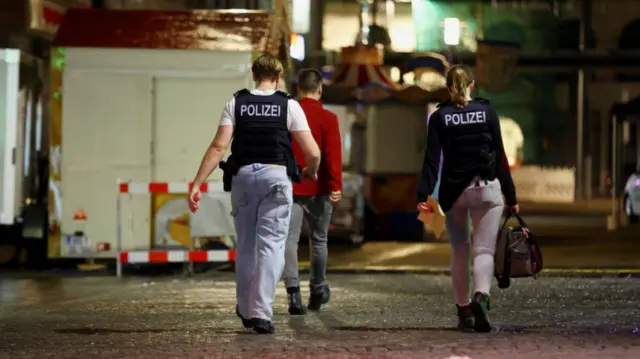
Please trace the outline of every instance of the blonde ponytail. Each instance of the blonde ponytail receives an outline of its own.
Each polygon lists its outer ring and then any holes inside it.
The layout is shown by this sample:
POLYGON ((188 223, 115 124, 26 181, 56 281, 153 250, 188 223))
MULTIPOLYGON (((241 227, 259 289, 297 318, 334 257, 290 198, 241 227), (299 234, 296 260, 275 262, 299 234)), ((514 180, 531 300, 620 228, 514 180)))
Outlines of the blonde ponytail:
POLYGON ((455 65, 448 70, 446 77, 446 82, 451 94, 451 101, 455 107, 462 108, 468 105, 467 92, 473 81, 471 71, 466 66, 460 65, 455 65))

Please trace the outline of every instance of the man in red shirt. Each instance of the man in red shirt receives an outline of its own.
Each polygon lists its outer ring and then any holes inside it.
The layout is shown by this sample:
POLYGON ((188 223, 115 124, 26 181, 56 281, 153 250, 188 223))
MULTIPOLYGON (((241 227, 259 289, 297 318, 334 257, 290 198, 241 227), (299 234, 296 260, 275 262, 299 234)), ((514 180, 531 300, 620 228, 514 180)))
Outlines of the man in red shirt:
MULTIPOLYGON (((319 310, 321 306, 329 301, 330 291, 326 278, 327 258, 328 254, 327 243, 328 231, 334 203, 340 201, 342 194, 342 171, 341 142, 338 118, 334 113, 324 109, 320 101, 322 94, 322 76, 319 71, 312 69, 302 69, 298 75, 298 85, 299 103, 305 113, 313 136, 321 151, 321 162, 317 175, 317 182, 305 181, 293 185, 294 204, 292 208, 289 231, 285 251, 285 265, 283 275, 289 299, 289 313, 293 315, 305 314, 306 310, 301 301, 298 270, 298 245, 303 219, 306 219, 310 231, 311 251, 310 296, 308 304, 309 310, 319 310)), ((293 142, 293 153, 302 169, 306 167, 303 154, 299 146, 293 142)))

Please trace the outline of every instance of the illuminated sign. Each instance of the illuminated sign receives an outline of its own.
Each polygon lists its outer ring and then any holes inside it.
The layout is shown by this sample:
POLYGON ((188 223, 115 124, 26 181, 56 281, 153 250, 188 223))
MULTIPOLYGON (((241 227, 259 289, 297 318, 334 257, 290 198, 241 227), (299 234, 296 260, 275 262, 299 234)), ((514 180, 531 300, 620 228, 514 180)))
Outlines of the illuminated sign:
POLYGON ((299 61, 304 61, 305 57, 305 41, 303 36, 299 34, 293 33, 291 34, 290 49, 290 56, 295 59, 299 61))
POLYGON ((510 167, 515 167, 520 161, 520 152, 524 145, 525 139, 521 128, 519 124, 511 118, 499 116, 504 148, 510 167))
POLYGON ((461 36, 461 24, 459 19, 455 18, 446 18, 444 21, 444 40, 445 44, 451 46, 455 46, 459 44, 461 36))
POLYGON ((311 7, 310 0, 296 0, 292 2, 292 31, 296 33, 300 33, 305 34, 309 33, 310 29, 310 21, 311 7))

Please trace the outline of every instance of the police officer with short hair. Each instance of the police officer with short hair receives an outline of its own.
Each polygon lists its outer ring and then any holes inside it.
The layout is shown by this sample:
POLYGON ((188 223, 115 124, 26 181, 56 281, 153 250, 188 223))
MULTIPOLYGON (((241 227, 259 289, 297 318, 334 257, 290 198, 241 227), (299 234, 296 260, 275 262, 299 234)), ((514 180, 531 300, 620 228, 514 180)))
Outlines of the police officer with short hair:
POLYGON ((498 231, 505 205, 514 212, 518 212, 516 194, 502 140, 499 119, 489 101, 479 98, 471 100, 470 93, 474 83, 469 68, 457 64, 448 71, 446 79, 451 96, 451 100, 441 104, 429 120, 427 145, 421 178, 418 188, 418 211, 434 211, 426 203, 427 197, 433 192, 438 176, 438 168, 442 157, 442 167, 439 192, 439 202, 446 215, 446 225, 450 238, 452 253, 451 271, 460 329, 467 331, 488 332, 491 328, 488 318, 490 306, 489 294, 494 272, 494 256, 498 231), (469 290, 469 254, 470 248, 467 217, 469 212, 474 230, 473 237, 473 264, 474 294, 471 300, 469 290))
POLYGON ((198 211, 201 194, 199 188, 218 165, 233 137, 231 148, 232 153, 225 166, 225 176, 230 172, 232 176, 231 187, 232 212, 237 236, 236 277, 236 314, 240 317, 245 328, 252 328, 258 333, 275 333, 275 327, 272 323, 272 304, 275 298, 276 287, 283 272, 285 243, 287 237, 292 205, 292 178, 299 175, 292 152, 292 136, 300 146, 305 157, 306 165, 301 174, 306 179, 315 180, 320 160, 320 151, 311 133, 304 113, 299 104, 283 92, 277 90, 283 71, 281 61, 270 55, 262 55, 252 64, 252 73, 256 86, 255 90, 239 90, 224 108, 216 135, 204 156, 189 196, 189 204, 192 211, 198 211))

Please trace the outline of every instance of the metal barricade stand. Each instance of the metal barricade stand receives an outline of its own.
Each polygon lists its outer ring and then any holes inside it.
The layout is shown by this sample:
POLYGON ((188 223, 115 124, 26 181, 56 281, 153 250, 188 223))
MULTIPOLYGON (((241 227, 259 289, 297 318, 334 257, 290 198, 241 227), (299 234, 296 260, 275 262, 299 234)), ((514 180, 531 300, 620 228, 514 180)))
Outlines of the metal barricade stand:
MULTIPOLYGON (((121 278, 123 274, 123 265, 129 263, 186 263, 188 275, 194 275, 194 262, 205 263, 226 263, 235 261, 235 241, 233 241, 233 248, 222 250, 203 250, 195 247, 194 238, 208 236, 231 236, 235 237, 235 233, 230 233, 233 229, 231 221, 223 218, 224 225, 222 230, 218 228, 211 230, 202 230, 194 237, 193 230, 193 214, 189 219, 190 232, 188 248, 184 249, 170 249, 156 250, 152 248, 143 250, 127 250, 124 245, 122 222, 123 208, 123 195, 127 194, 131 203, 134 194, 158 194, 162 193, 181 194, 187 194, 192 187, 191 183, 182 182, 178 183, 160 182, 119 182, 116 204, 116 275, 121 278)), ((213 193, 224 196, 221 183, 209 182, 202 185, 201 189, 202 193, 213 193)), ((221 204, 218 209, 223 216, 230 215, 230 209, 226 210, 222 202, 218 199, 221 204)), ((130 231, 133 235, 134 220, 132 210, 129 210, 130 231)), ((211 218, 212 223, 217 218, 211 218)))

